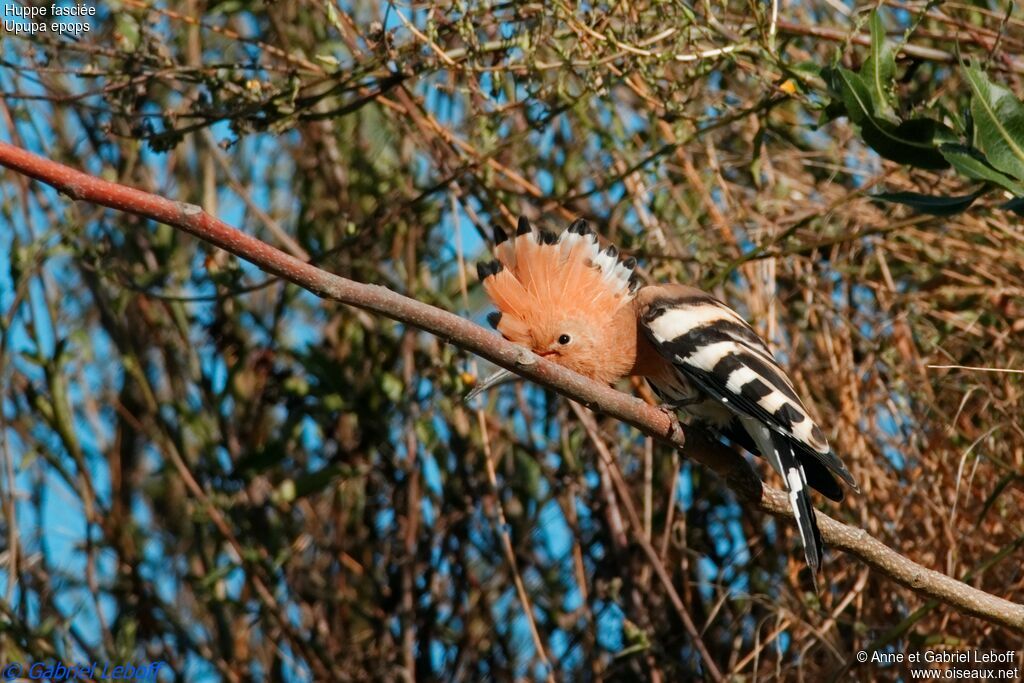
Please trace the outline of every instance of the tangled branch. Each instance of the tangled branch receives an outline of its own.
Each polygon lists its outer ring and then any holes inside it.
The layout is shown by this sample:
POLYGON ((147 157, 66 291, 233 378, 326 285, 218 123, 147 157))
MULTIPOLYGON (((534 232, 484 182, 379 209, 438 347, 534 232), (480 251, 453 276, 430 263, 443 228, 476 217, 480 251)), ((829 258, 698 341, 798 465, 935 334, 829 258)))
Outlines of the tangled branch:
MULTIPOLYGON (((743 498, 758 509, 779 517, 792 517, 784 492, 761 484, 745 459, 724 447, 701 437, 686 439, 675 417, 638 399, 592 381, 506 341, 474 323, 446 311, 409 298, 381 286, 356 282, 327 272, 287 254, 205 213, 202 208, 99 179, 0 141, 0 164, 51 186, 74 199, 112 208, 173 226, 322 297, 364 309, 416 327, 587 406, 621 420, 654 437, 681 449, 684 455, 713 469, 743 498)), ((881 543, 864 530, 842 523, 819 511, 818 522, 824 540, 913 591, 1018 632, 1024 632, 1024 607, 970 586, 937 571, 923 567, 881 543)))

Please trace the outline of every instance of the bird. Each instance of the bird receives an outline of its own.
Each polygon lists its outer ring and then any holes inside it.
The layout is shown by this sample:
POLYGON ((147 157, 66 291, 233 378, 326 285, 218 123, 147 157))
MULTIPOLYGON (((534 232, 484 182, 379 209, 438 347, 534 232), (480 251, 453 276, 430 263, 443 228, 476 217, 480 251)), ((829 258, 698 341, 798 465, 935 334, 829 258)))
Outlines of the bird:
MULTIPOLYGON (((527 218, 521 217, 512 236, 500 227, 494 228, 494 259, 476 263, 482 287, 497 310, 487 316, 488 322, 507 340, 526 347, 538 355, 606 385, 630 376, 643 377, 666 409, 686 411, 716 435, 766 458, 771 467, 782 477, 813 581, 822 563, 823 545, 808 487, 835 501, 843 501, 844 492, 837 478, 859 493, 855 479, 832 449, 768 345, 739 314, 708 293, 687 285, 674 283, 640 286, 634 257, 623 257, 612 243, 602 249, 597 235, 585 219, 577 219, 559 235, 545 229, 535 230, 527 218)), ((504 369, 481 381, 467 396, 468 400, 512 376, 504 369)))

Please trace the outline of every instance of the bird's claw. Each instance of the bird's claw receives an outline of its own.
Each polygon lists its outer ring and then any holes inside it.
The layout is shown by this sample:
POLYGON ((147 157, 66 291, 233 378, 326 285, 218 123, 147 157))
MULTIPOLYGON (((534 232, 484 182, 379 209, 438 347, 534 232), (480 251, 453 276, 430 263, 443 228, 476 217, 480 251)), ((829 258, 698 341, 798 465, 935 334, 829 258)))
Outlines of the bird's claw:
POLYGON ((662 404, 658 406, 659 411, 665 414, 669 421, 669 430, 666 436, 670 441, 676 441, 678 437, 683 433, 679 422, 676 408, 671 404, 662 404))

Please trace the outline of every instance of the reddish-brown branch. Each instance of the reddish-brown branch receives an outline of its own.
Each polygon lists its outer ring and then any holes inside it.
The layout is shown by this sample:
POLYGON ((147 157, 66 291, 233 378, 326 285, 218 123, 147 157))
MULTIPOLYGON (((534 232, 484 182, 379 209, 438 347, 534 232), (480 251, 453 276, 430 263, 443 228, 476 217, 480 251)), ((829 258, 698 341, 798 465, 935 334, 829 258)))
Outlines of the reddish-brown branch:
MULTIPOLYGON (((594 409, 627 422, 643 432, 682 449, 685 455, 720 473, 735 491, 764 511, 783 518, 792 516, 785 492, 761 485, 745 460, 730 451, 696 435, 685 441, 680 425, 669 413, 542 359, 463 318, 388 290, 381 286, 358 283, 327 272, 295 258, 212 217, 198 207, 105 181, 0 141, 0 164, 52 186, 72 198, 121 210, 176 227, 248 261, 266 271, 303 287, 315 294, 380 314, 426 331, 594 409)), ((830 546, 844 550, 885 575, 919 593, 941 601, 963 611, 1024 633, 1024 607, 977 589, 931 569, 922 567, 876 540, 865 531, 845 524, 819 512, 818 521, 823 538, 830 546)))

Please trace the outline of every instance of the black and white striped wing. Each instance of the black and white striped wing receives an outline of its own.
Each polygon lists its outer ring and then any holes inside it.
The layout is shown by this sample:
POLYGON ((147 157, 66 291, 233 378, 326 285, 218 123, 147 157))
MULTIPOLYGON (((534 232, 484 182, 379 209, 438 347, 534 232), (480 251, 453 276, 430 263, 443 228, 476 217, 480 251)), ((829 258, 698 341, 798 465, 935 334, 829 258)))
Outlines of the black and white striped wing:
POLYGON ((853 478, 841 461, 831 451, 822 431, 813 421, 797 395, 788 377, 764 342, 737 313, 707 294, 686 288, 682 294, 665 287, 665 296, 652 298, 641 312, 641 327, 660 354, 672 363, 695 387, 728 407, 740 417, 752 418, 773 432, 788 437, 798 453, 813 457, 856 490, 853 478))

